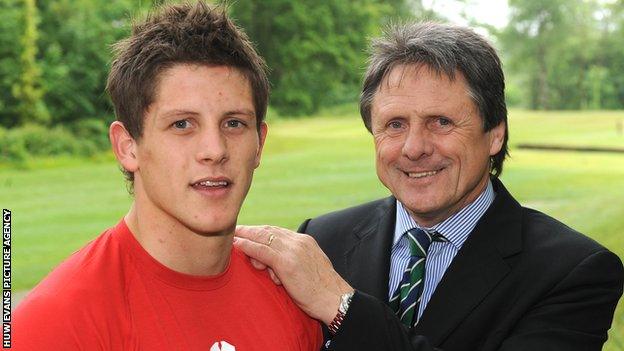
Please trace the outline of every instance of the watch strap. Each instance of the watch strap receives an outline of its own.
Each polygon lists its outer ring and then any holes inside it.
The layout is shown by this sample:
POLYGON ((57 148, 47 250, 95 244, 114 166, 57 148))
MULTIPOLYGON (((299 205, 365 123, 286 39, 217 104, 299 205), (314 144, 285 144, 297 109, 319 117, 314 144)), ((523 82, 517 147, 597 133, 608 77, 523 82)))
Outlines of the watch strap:
POLYGON ((354 294, 354 290, 353 292, 347 293, 342 295, 340 304, 336 315, 332 321, 328 326, 328 329, 331 335, 335 335, 338 331, 345 317, 349 307, 354 294))

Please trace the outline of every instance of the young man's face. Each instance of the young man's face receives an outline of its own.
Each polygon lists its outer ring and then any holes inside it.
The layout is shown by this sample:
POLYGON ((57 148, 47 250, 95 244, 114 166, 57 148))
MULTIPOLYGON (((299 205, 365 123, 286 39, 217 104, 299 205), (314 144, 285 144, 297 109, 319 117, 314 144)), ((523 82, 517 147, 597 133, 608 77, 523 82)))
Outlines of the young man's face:
POLYGON ((241 206, 250 186, 254 170, 259 164, 267 128, 264 122, 258 134, 254 104, 249 81, 236 69, 229 67, 179 64, 161 73, 154 100, 145 114, 143 133, 136 146, 135 192, 137 209, 142 206, 155 216, 166 216, 196 233, 211 235, 226 234, 233 230, 241 206))

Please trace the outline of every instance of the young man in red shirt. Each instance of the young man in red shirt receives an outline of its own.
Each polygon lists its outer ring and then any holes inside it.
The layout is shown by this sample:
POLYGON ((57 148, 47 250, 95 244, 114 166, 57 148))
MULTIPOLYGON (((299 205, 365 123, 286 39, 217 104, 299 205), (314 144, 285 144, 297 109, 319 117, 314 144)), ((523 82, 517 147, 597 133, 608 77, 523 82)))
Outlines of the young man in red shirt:
POLYGON ((192 350, 210 351, 259 350, 318 350, 322 341, 319 325, 300 310, 281 287, 276 286, 266 272, 255 270, 245 256, 232 245, 237 216, 251 183, 254 169, 258 166, 267 131, 264 121, 269 91, 264 62, 254 50, 247 37, 227 17, 224 11, 199 2, 194 5, 177 5, 164 8, 133 28, 132 36, 117 44, 107 87, 114 105, 117 119, 110 127, 110 138, 114 152, 134 190, 134 201, 127 215, 117 224, 66 260, 38 285, 17 309, 14 321, 14 347, 19 350, 192 350))

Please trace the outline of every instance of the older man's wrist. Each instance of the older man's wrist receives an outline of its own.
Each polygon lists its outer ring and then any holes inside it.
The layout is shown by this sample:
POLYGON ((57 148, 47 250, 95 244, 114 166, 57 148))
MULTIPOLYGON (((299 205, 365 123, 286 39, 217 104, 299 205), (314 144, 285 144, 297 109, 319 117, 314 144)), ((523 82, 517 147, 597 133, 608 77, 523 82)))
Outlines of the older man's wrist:
POLYGON ((355 290, 349 286, 341 290, 340 292, 333 294, 329 301, 331 301, 325 305, 328 307, 324 315, 320 320, 329 328, 332 323, 336 324, 335 323, 337 318, 343 317, 346 312, 345 308, 347 308, 353 295, 355 290), (347 297, 349 298, 349 301, 345 301, 347 297), (347 303, 345 306, 345 302, 347 303))
POLYGON ((336 314, 332 320, 328 325, 328 329, 331 335, 335 335, 340 328, 344 319, 345 319, 349 309, 350 304, 355 292, 352 289, 352 291, 342 294, 340 298, 340 302, 336 314))

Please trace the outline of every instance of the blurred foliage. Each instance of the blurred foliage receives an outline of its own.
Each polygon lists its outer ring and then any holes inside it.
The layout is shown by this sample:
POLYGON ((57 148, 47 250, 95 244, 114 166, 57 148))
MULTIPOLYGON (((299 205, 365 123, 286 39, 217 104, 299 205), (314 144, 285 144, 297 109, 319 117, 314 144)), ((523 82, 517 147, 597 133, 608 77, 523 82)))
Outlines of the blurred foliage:
POLYGON ((515 93, 522 91, 522 96, 515 95, 523 106, 533 109, 620 109, 624 107, 624 1, 607 2, 596 0, 509 0, 511 15, 507 27, 495 33, 501 44, 506 64, 506 70, 512 84, 517 84, 520 89, 516 87, 512 89, 515 93))
POLYGON ((1 127, 0 128, 0 162, 19 164, 25 161, 29 156, 25 146, 24 140, 15 133, 14 130, 9 131, 1 127))
POLYGON ((11 127, 18 124, 18 110, 19 100, 15 97, 13 87, 19 82, 21 69, 19 59, 22 51, 19 42, 20 35, 24 30, 22 19, 23 7, 20 0, 0 0, 0 10, 2 14, 2 19, 0 22, 0 126, 11 127))
POLYGON ((20 67, 20 75, 18 80, 12 87, 12 93, 17 98, 18 102, 17 110, 20 122, 24 122, 47 123, 50 117, 42 99, 44 91, 41 86, 42 82, 40 78, 41 74, 39 64, 36 60, 36 55, 38 50, 37 43, 39 30, 37 28, 39 20, 38 11, 35 0, 24 0, 23 6, 22 21, 24 25, 23 32, 20 38, 21 50, 19 61, 20 67))
MULTIPOLYGON (((154 6, 180 0, 0 0, 0 126, 12 129, 35 123, 51 130, 58 126, 80 138, 94 138, 93 144, 98 149, 107 144, 104 126, 113 119, 113 111, 104 89, 110 61, 110 45, 129 34, 131 21, 154 6)), ((386 23, 412 19, 440 19, 439 15, 424 7, 421 0, 327 0, 320 2, 281 0, 213 1, 227 3, 233 17, 247 32, 269 65, 272 88, 271 109, 283 115, 310 114, 323 107, 357 100, 361 78, 366 65, 366 49, 370 38, 376 36, 386 23)), ((489 28, 499 42, 508 78, 507 103, 537 109, 614 109, 624 108, 624 1, 580 0, 509 0, 510 22, 502 29, 489 28)), ((12 152, 0 148, 2 155, 12 154, 18 160, 27 148, 17 145, 12 152)))
MULTIPOLYGON (((129 34, 131 21, 153 7, 177 0, 45 0, 0 0, 0 12, 4 15, 0 27, 0 125, 10 129, 30 122, 48 126, 67 125, 86 118, 110 122, 113 112, 104 89, 110 61, 110 45, 129 34)), ((389 18, 405 18, 416 12, 426 13, 419 0, 368 0, 311 2, 278 0, 225 1, 234 15, 256 43, 271 68, 271 81, 275 92, 272 103, 276 111, 297 115, 316 111, 319 107, 356 99, 361 72, 363 68, 368 37, 376 34, 389 18)))
POLYGON ((39 2, 42 18, 40 27, 41 37, 39 44, 41 48, 41 58, 44 74, 43 78, 46 89, 45 101, 51 114, 53 124, 63 124, 86 118, 110 118, 112 114, 112 108, 105 93, 105 85, 110 62, 111 44, 128 35, 132 17, 140 11, 141 5, 135 0, 96 1, 92 0, 48 0, 39 2))
POLYGON ((50 128, 30 123, 16 128, 8 129, 0 128, 0 162, 20 165, 32 157, 72 155, 77 156, 92 156, 109 148, 107 136, 107 127, 99 120, 92 119, 77 122, 76 126, 71 129, 58 125, 50 128))
POLYGON ((87 118, 111 119, 112 109, 104 91, 110 60, 110 45, 128 34, 132 17, 141 11, 151 7, 152 1, 138 2, 134 0, 53 0, 39 1, 29 0, 0 0, 0 9, 3 19, 0 24, 0 126, 12 127, 27 123, 50 125, 64 124, 87 118))
POLYGON ((411 6, 420 6, 420 2, 365 0, 342 1, 336 0, 317 2, 282 0, 250 0, 233 2, 230 7, 232 15, 256 44, 259 52, 265 59, 270 69, 270 78, 273 90, 270 103, 282 114, 292 115, 309 114, 318 110, 321 106, 356 100, 359 92, 359 86, 366 59, 366 49, 369 37, 378 34, 382 25, 390 18, 399 18, 411 15, 411 6))

